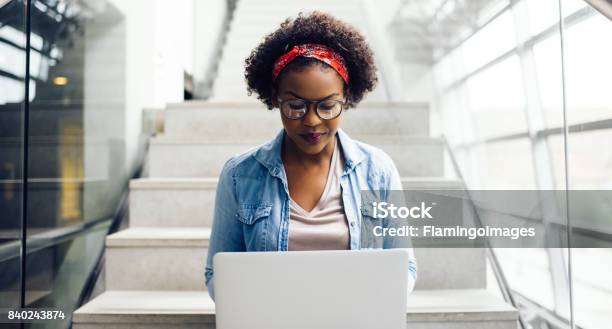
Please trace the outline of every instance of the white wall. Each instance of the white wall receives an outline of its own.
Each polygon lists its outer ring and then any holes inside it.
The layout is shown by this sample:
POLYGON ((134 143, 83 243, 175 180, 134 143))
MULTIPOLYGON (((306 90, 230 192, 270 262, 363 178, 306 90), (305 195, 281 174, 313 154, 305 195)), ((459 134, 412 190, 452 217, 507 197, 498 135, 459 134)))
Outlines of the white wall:
POLYGON ((183 71, 193 73, 193 54, 194 50, 193 37, 194 20, 193 13, 196 0, 149 0, 150 3, 155 3, 155 16, 150 19, 154 25, 155 61, 154 95, 153 105, 157 107, 163 106, 169 102, 183 101, 184 80, 183 71))
POLYGON ((215 44, 218 36, 221 32, 222 24, 223 19, 226 13, 226 0, 210 0, 200 1, 196 0, 194 10, 194 31, 193 40, 195 57, 194 58, 194 77, 197 82, 201 82, 206 78, 205 73, 212 58, 215 44))
MULTIPOLYGON (((203 72, 208 62, 219 28, 225 10, 225 0, 108 0, 124 17, 121 23, 123 32, 115 36, 114 45, 123 43, 123 47, 106 47, 102 44, 91 43, 91 49, 95 51, 101 47, 112 56, 114 50, 125 53, 115 53, 117 57, 124 57, 125 70, 119 78, 125 93, 116 93, 124 98, 124 117, 116 123, 124 130, 121 135, 125 138, 126 155, 125 162, 127 166, 133 165, 138 148, 141 129, 142 109, 147 108, 163 108, 167 103, 183 101, 184 82, 183 71, 193 74, 200 79, 204 79, 203 72)), ((96 75, 90 75, 90 82, 96 83, 96 75)), ((90 59, 100 57, 90 52, 90 59)), ((98 29, 104 30, 105 26, 99 26, 98 29)), ((94 60, 91 65, 98 65, 94 60)), ((108 26, 109 31, 115 27, 108 26)))

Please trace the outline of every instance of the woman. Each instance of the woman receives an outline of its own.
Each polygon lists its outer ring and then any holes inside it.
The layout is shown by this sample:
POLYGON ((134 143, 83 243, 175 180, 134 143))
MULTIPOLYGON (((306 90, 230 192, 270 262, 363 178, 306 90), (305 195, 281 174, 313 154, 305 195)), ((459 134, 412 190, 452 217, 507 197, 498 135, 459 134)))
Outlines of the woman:
MULTIPOLYGON (((353 107, 362 99, 365 93, 373 90, 377 81, 373 55, 362 35, 353 28, 329 15, 316 11, 307 16, 300 14, 294 21, 286 20, 256 48, 246 60, 246 77, 249 93, 256 92, 259 98, 269 109, 278 108, 284 128, 268 143, 231 158, 225 164, 219 179, 205 277, 210 296, 214 298, 213 284, 214 278, 212 259, 215 253, 223 251, 272 251, 338 249, 359 249, 367 247, 361 234, 361 190, 401 190, 400 176, 392 160, 382 151, 372 146, 353 140, 340 129, 343 110, 353 107)), ((409 286, 412 291, 416 277, 416 262, 410 249, 411 256, 409 272, 409 286)), ((377 247, 393 247, 385 241, 377 247)))

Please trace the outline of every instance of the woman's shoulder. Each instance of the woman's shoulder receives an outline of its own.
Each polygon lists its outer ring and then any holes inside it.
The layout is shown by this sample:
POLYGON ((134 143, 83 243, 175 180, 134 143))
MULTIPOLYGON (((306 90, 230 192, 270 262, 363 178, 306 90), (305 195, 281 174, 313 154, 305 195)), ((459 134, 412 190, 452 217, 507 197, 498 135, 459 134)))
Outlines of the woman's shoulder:
POLYGON ((247 175, 259 175, 268 168, 275 166, 277 166, 280 161, 280 154, 284 133, 284 129, 280 129, 272 139, 259 145, 252 147, 233 156, 227 160, 224 166, 224 172, 232 172, 234 176, 242 174, 247 175))
POLYGON ((265 143, 240 152, 234 155, 227 159, 224 165, 222 170, 222 174, 234 176, 241 175, 247 170, 255 170, 263 168, 256 159, 255 156, 259 150, 265 146, 265 143))
POLYGON ((380 161, 391 161, 391 157, 383 150, 373 144, 381 144, 377 141, 368 139, 369 140, 354 139, 341 129, 339 129, 338 134, 342 147, 346 149, 345 151, 348 157, 354 160, 359 161, 363 160, 364 158, 369 161, 379 162, 380 161))
POLYGON ((392 158, 383 149, 378 146, 361 141, 357 140, 353 140, 358 149, 361 151, 364 156, 364 161, 370 165, 378 168, 387 169, 392 169, 394 165, 392 158))
POLYGON ((401 179, 396 166, 392 158, 381 147, 360 141, 355 141, 355 146, 359 149, 363 156, 362 160, 357 167, 357 171, 368 176, 367 180, 371 189, 390 189, 388 188, 400 189, 401 183, 399 183, 401 179))

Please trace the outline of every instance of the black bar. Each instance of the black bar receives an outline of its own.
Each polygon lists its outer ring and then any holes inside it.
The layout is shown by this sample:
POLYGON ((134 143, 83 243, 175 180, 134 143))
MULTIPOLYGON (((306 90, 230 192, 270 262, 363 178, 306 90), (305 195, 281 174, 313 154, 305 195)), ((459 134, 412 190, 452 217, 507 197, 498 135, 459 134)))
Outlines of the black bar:
POLYGON ((25 308, 26 304, 25 300, 26 294, 26 277, 27 223, 27 214, 28 164, 29 142, 28 138, 29 132, 29 88, 30 66, 30 54, 31 42, 30 38, 31 26, 31 0, 26 0, 25 4, 26 16, 25 28, 26 38, 26 54, 24 109, 24 127, 23 131, 24 145, 23 151, 22 194, 22 215, 20 260, 21 264, 20 279, 20 289, 21 287, 20 302, 21 308, 25 308))

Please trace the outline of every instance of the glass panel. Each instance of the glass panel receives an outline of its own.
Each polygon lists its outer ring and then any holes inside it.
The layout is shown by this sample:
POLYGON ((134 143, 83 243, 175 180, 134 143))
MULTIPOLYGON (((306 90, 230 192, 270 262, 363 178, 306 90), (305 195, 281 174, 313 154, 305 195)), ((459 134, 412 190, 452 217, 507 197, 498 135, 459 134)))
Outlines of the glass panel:
MULTIPOLYGON (((29 150, 27 224, 28 231, 27 282, 26 299, 31 307, 62 309, 69 317, 75 308, 87 278, 103 248, 106 231, 115 212, 131 170, 126 159, 125 67, 126 39, 124 18, 112 5, 101 3, 94 6, 81 6, 80 2, 47 0, 39 0, 32 8, 31 32, 32 36, 29 118, 29 150), (99 223, 94 232, 82 236, 82 225, 95 221, 99 223), (66 240, 61 236, 74 229, 76 237, 66 240), (52 8, 61 4, 66 9, 61 13, 52 8)), ((68 316, 64 321, 36 325, 31 328, 66 328, 69 320, 68 316)), ((135 146, 131 153, 138 152, 135 146)))
MULTIPOLYGON (((469 187, 473 189, 612 189, 612 152, 608 144, 612 137, 612 95, 609 91, 612 81, 612 44, 609 40, 612 33, 612 21, 590 7, 586 0, 522 0, 512 2, 512 16, 507 12, 479 31, 461 46, 440 59, 432 69, 437 107, 444 133, 452 144, 469 187), (527 131, 531 129, 529 138, 478 144, 472 142, 501 135, 527 131), (509 50, 517 46, 517 34, 523 42, 507 59, 482 70, 482 66, 509 50), (559 27, 559 3, 562 3, 565 22, 563 54, 559 27), (565 114, 571 131, 567 141, 559 130, 548 136, 549 128, 563 128, 565 114), (563 88, 563 75, 565 75, 565 95, 563 88), (567 100, 564 113, 563 96, 567 100), (561 58, 566 65, 563 73, 561 58)), ((612 200, 588 200, 586 204, 569 199, 573 249, 563 248, 511 250, 499 248, 496 252, 512 289, 538 306, 550 311, 549 318, 535 316, 529 324, 535 328, 570 327, 566 322, 571 318, 569 304, 573 302, 576 325, 586 328, 607 328, 612 318, 612 267, 612 200), (600 244, 602 248, 578 248, 587 238, 600 244), (570 302, 570 267, 574 300, 570 302)), ((457 16, 456 22, 464 20, 466 16, 457 16)), ((567 235, 559 234, 558 239, 568 239, 567 235)))
POLYGON ((485 64, 501 54, 511 49, 516 45, 515 28, 511 11, 506 11, 489 24, 473 35, 470 39, 466 41, 462 47, 464 53, 465 63, 468 73, 485 64))
POLYGON ((529 29, 532 36, 537 34, 557 24, 558 22, 558 9, 557 0, 525 0, 528 10, 528 16, 529 29))
POLYGON ((509 285, 514 290, 542 306, 552 310, 555 309, 554 287, 550 273, 551 269, 549 262, 548 254, 546 249, 532 248, 527 249, 505 248, 496 248, 495 252, 499 260, 509 285))
POLYGON ((558 33, 553 35, 535 44, 533 48, 534 60, 535 62, 540 101, 542 109, 545 127, 561 127, 563 123, 562 100, 563 102, 562 85, 560 39, 558 33))
MULTIPOLYGON (((26 38, 24 33, 25 19, 25 7, 21 1, 14 0, 9 2, 3 1, 0 10, 0 63, 0 236, 0 308, 16 308, 20 306, 20 280, 21 275, 20 242, 20 234, 22 227, 22 203, 23 157, 24 144, 23 131, 23 124, 25 89, 24 79, 25 73, 25 51, 20 47, 26 43, 26 38)), ((4 328, 12 328, 7 324, 0 324, 4 328)))
MULTIPOLYGON (((570 133, 569 140, 568 160, 569 164, 570 186, 571 189, 612 189, 612 149, 606 147, 602 147, 601 141, 612 140, 612 130, 599 130, 584 132, 570 133)), ((556 176, 560 179, 563 177, 563 154, 562 136, 551 137, 556 176)), ((564 188, 564 183, 561 181, 556 185, 560 188, 564 188)))
POLYGON ((525 98, 521 74, 521 68, 518 56, 514 55, 510 57, 467 80, 470 109, 474 124, 474 129, 478 139, 497 136, 526 131, 527 129, 525 118, 525 98))
POLYGON ((574 292, 574 312, 578 326, 585 328, 605 328, 609 325, 612 312, 612 275, 612 248, 576 248, 572 249, 572 281, 574 292))
POLYGON ((29 329, 52 329, 68 328, 72 314, 78 307, 77 303, 87 279, 96 264, 97 258, 102 252, 109 222, 105 222, 88 233, 62 243, 28 253, 27 262, 27 287, 26 298, 30 306, 34 308, 50 308, 63 311, 66 315, 65 319, 59 319, 42 323, 30 324, 29 329))
POLYGON ((567 27, 565 31, 566 45, 564 52, 566 75, 566 81, 568 116, 569 124, 573 124, 611 118, 612 94, 609 89, 612 84, 612 66, 610 62, 612 55, 612 42, 601 42, 612 35, 612 24, 609 19, 591 9, 593 15, 573 25, 567 27))
POLYGON ((26 64, 25 54, 24 50, 16 47, 14 45, 4 42, 0 42, 0 69, 3 73, 7 73, 19 78, 23 79, 25 76, 25 62, 26 64))
POLYGON ((494 190, 531 190, 536 188, 532 154, 529 139, 518 139, 503 142, 499 142, 476 146, 471 149, 471 173, 470 178, 473 179, 468 182, 471 189, 494 190))
POLYGON ((40 46, 42 53, 32 50, 31 70, 33 74, 30 107, 30 165, 28 175, 32 180, 28 216, 29 228, 37 232, 57 229, 112 216, 128 175, 128 170, 125 159, 125 29, 118 11, 112 6, 99 6, 100 10, 82 8, 75 3, 60 1, 65 10, 64 15, 47 11, 59 4, 54 1, 43 2, 33 7, 32 32, 40 46))
MULTIPOLYGON (((570 189, 612 190, 612 148, 608 145, 612 137, 612 94, 609 87, 612 82, 612 67, 609 62, 612 57, 612 45, 609 41, 612 30, 612 21, 590 7, 576 13, 584 13, 576 24, 568 25, 564 31, 565 39, 565 52, 567 115, 570 124, 599 121, 597 125, 586 125, 571 131, 567 139, 568 155, 568 182, 570 189)), ((575 247, 571 251, 572 282, 574 297, 574 313, 577 326, 585 328, 607 328, 612 320, 612 228, 612 200, 603 193, 590 200, 569 199, 571 225, 573 229, 571 243, 575 247), (600 246, 599 248, 577 248, 589 240, 589 247, 600 246)), ((566 16, 580 8, 575 1, 564 3, 563 11, 566 16)))
POLYGON ((548 137, 548 143, 550 150, 552 167, 553 171, 554 181, 554 185, 555 189, 561 190, 566 188, 565 181, 565 155, 564 144, 565 140, 563 134, 559 134, 548 137))

